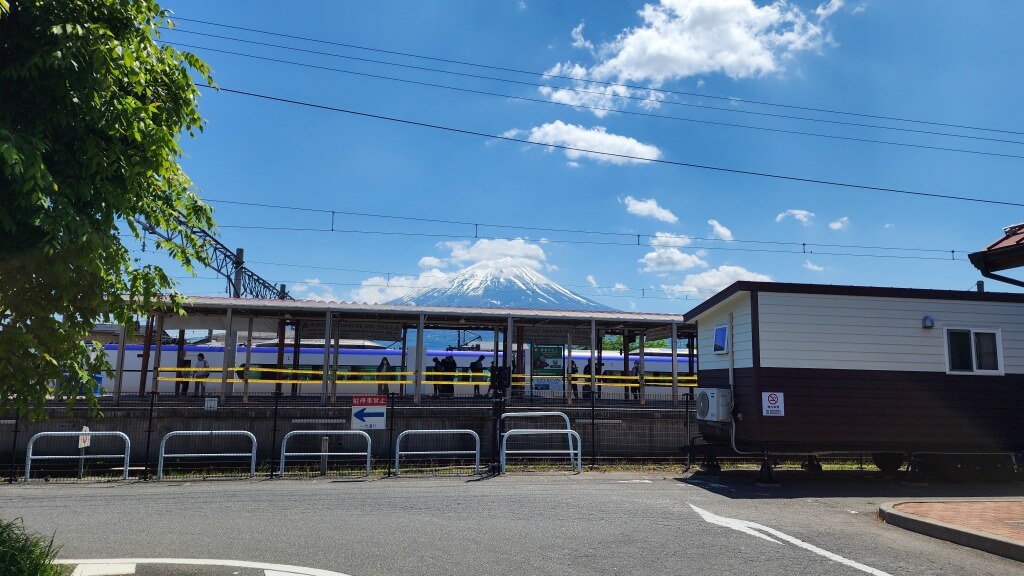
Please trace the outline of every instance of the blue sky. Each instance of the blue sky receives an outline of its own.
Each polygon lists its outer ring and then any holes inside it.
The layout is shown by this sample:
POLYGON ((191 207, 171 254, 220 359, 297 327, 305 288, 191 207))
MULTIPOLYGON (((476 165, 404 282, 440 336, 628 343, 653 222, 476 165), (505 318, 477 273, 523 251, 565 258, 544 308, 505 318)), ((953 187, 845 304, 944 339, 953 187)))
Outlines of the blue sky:
MULTIPOLYGON (((614 108, 612 112, 458 92, 276 63, 198 49, 222 87, 488 133, 652 158, 944 194, 1020 202, 1021 159, 838 140, 622 114, 626 111, 1022 156, 1024 145, 764 116, 746 112, 767 112, 1024 142, 1024 136, 763 106, 737 100, 753 100, 1024 132, 1019 96, 1024 85, 1014 55, 1024 53, 1024 4, 1005 2, 940 3, 869 0, 774 3, 737 0, 587 1, 313 2, 281 3, 166 1, 177 16, 326 40, 539 72, 551 70, 578 78, 576 82, 420 60, 186 22, 163 38, 173 42, 542 100, 614 108), (550 88, 454 76, 236 42, 181 31, 215 34, 327 52, 513 79, 550 88), (559 85, 600 92, 610 89, 593 81, 623 82, 648 89, 613 89, 644 101, 558 90, 559 85), (733 101, 666 93, 660 89, 739 99, 733 101)), ((404 233, 384 235, 232 228, 237 225, 330 228, 330 214, 214 204, 224 243, 245 248, 251 268, 268 279, 289 284, 298 297, 380 301, 419 286, 441 283, 454 271, 484 260, 527 265, 585 295, 622 310, 683 312, 735 279, 966 289, 979 277, 965 256, 999 237, 1001 228, 1024 220, 1021 208, 882 193, 598 157, 439 131, 208 90, 200 106, 208 127, 198 139, 185 141, 183 164, 205 198, 447 220, 640 234, 643 247, 579 242, 636 243, 633 237, 450 225, 335 214, 335 228, 404 233), (751 244, 742 240, 841 245, 846 247, 808 246, 809 254, 763 252, 750 249, 803 250, 799 245, 751 244), (877 250, 849 246, 924 248, 941 252, 877 250), (881 258, 877 255, 924 256, 936 259, 881 258), (477 241, 474 235, 514 239, 477 241)), ((222 294, 223 282, 200 270, 200 278, 180 280, 185 294, 222 294)))

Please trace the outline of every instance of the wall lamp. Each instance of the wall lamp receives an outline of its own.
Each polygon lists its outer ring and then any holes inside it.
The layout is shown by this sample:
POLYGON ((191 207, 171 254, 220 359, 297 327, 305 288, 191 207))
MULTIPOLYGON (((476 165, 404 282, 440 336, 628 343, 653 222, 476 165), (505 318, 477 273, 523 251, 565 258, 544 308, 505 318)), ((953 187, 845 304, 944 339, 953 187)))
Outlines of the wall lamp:
POLYGON ((922 318, 922 329, 933 329, 935 325, 934 319, 930 316, 927 315, 922 318))

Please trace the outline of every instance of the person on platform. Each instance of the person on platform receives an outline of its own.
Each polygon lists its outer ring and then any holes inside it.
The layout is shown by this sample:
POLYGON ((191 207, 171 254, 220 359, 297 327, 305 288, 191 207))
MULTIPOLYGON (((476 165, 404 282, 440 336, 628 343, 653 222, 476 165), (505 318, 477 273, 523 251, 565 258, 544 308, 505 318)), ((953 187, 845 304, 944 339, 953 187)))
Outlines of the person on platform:
POLYGON ((195 397, 205 396, 206 392, 206 379, 210 377, 209 364, 203 353, 198 353, 194 374, 195 382, 195 397))
POLYGON ((474 396, 480 396, 480 385, 483 380, 482 378, 484 355, 480 355, 476 360, 470 363, 469 368, 470 376, 473 383, 473 390, 474 396))
POLYGON ((377 388, 377 393, 381 395, 389 394, 389 385, 385 383, 390 377, 387 373, 391 371, 391 366, 387 357, 383 357, 377 367, 377 373, 374 378, 378 381, 377 388))
POLYGON ((578 367, 574 360, 571 360, 570 369, 570 374, 569 376, 572 395, 574 399, 579 399, 578 385, 575 378, 579 371, 578 367))
MULTIPOLYGON (((436 398, 440 392, 440 385, 437 383, 442 377, 436 374, 429 377, 429 380, 433 382, 433 394, 436 398)), ((439 373, 443 371, 443 363, 436 357, 432 358, 433 366, 431 370, 434 373, 439 373)))

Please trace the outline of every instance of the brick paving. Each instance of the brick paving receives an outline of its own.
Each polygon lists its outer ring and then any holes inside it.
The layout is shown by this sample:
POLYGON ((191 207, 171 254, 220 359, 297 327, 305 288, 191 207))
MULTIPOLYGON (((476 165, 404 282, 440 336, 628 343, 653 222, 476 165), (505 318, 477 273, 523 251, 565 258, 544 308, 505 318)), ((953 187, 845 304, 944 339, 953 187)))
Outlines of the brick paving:
POLYGON ((958 528, 965 528, 980 532, 997 535, 1024 544, 1024 500, 1010 500, 1006 501, 958 501, 936 502, 906 502, 895 505, 894 509, 900 512, 942 522, 958 528))

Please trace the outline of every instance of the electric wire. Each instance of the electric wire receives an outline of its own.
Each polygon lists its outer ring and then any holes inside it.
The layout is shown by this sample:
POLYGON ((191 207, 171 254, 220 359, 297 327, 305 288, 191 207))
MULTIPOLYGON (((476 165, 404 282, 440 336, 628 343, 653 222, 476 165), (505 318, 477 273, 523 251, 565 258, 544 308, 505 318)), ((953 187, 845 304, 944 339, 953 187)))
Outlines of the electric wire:
POLYGON ((629 160, 644 163, 651 163, 756 177, 850 189, 995 205, 1003 206, 1024 207, 1024 203, 973 197, 917 191, 888 187, 852 183, 833 180, 797 176, 696 163, 654 158, 649 158, 627 154, 609 152, 559 144, 540 142, 508 135, 502 135, 448 126, 365 112, 339 107, 274 96, 224 87, 211 87, 201 84, 195 84, 201 88, 208 88, 227 93, 292 105, 415 126, 454 133, 562 150, 629 160))
MULTIPOLYGON (((622 99, 727 112, 820 123, 913 133, 1012 144, 1024 145, 1024 141, 901 127, 843 121, 838 120, 781 114, 730 107, 723 107, 629 95, 619 94, 610 94, 599 91, 561 86, 556 88, 584 94, 591 94, 622 99)), ((399 63, 294 47, 220 35, 174 28, 174 32, 215 38, 260 46, 363 62, 492 81, 544 88, 552 88, 547 85, 524 81, 399 63)))
MULTIPOLYGON (((621 87, 633 90, 649 90, 685 96, 696 97, 782 108, 850 116, 964 129, 1020 135, 1024 135, 1022 131, 992 128, 883 115, 756 100, 666 89, 657 89, 622 83, 589 79, 590 83, 614 87, 621 87)), ((484 64, 467 61, 371 47, 265 30, 183 17, 175 16, 171 19, 249 32, 348 48, 471 67, 565 80, 579 81, 578 78, 546 72, 530 71, 516 68, 484 64)))
POLYGON ((822 133, 716 121, 652 113, 581 104, 576 104, 488 91, 388 76, 268 57, 252 54, 182 43, 161 41, 161 43, 180 48, 200 50, 301 67, 318 70, 342 73, 351 75, 473 94, 565 107, 617 113, 633 116, 760 131, 837 140, 957 153, 1019 159, 1024 159, 1022 155, 928 145, 822 133))
MULTIPOLYGON (((619 232, 613 231, 547 227, 513 224, 432 218, 420 216, 410 216, 338 210, 256 202, 231 200, 219 198, 205 197, 204 201, 212 203, 326 214, 387 219, 427 223, 457 225, 490 228, 596 235, 637 238, 658 238, 657 234, 619 232)), ((951 252, 968 252, 964 250, 956 250, 931 248, 866 245, 750 239, 725 239, 714 237, 698 237, 686 235, 686 240, 777 245, 810 246, 837 248, 864 249, 904 251, 931 252, 947 254, 951 252)))

